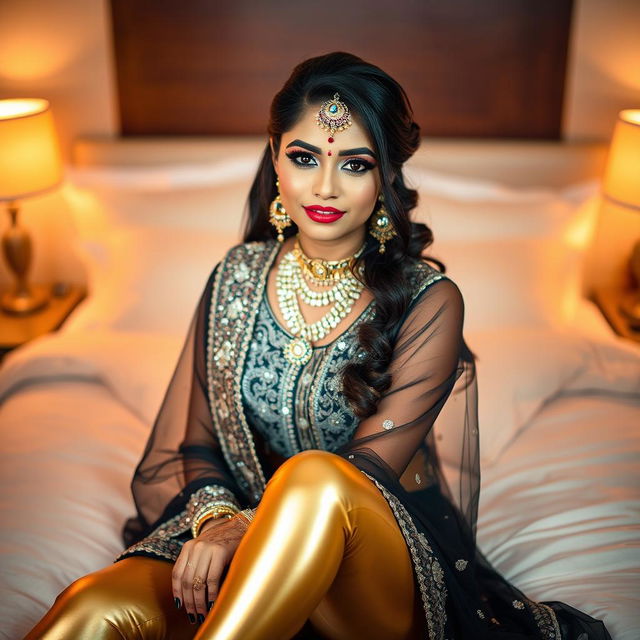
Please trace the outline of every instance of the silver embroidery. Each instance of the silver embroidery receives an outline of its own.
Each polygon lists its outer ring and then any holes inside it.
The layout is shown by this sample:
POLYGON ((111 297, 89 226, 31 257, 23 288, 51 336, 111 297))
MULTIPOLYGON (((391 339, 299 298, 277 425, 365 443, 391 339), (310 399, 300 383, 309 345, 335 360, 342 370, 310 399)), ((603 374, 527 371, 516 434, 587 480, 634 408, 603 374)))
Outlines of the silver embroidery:
POLYGON ((447 591, 444 581, 444 573, 428 541, 422 532, 418 531, 411 517, 399 499, 390 492, 372 476, 361 470, 380 490, 390 506, 408 545, 420 591, 426 618, 429 640, 443 640, 447 616, 445 606, 447 591))
POLYGON ((534 619, 540 630, 543 637, 549 640, 563 640, 555 612, 548 606, 542 603, 538 603, 527 599, 528 608, 533 612, 534 619))
POLYGON ((393 428, 395 425, 394 421, 390 419, 385 419, 382 424, 382 426, 385 430, 389 430, 393 428))

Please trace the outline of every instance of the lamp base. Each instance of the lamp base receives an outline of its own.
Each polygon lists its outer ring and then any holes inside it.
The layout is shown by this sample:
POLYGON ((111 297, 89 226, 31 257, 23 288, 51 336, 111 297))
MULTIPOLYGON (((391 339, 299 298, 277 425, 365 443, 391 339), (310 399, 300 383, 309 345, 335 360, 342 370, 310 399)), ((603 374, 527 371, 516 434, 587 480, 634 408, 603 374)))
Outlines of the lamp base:
POLYGON ((20 295, 13 292, 5 292, 0 300, 0 307, 4 312, 15 315, 29 315, 47 306, 51 297, 49 287, 41 285, 29 285, 29 290, 27 294, 20 295))

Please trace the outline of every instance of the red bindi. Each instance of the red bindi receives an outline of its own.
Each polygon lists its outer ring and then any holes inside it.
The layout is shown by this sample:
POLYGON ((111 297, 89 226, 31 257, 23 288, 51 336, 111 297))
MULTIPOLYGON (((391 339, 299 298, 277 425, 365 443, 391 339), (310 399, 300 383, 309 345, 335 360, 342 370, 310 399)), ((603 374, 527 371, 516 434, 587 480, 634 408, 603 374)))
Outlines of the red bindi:
POLYGON ((328 140, 329 143, 333 143, 334 142, 334 138, 333 137, 329 137, 328 140))

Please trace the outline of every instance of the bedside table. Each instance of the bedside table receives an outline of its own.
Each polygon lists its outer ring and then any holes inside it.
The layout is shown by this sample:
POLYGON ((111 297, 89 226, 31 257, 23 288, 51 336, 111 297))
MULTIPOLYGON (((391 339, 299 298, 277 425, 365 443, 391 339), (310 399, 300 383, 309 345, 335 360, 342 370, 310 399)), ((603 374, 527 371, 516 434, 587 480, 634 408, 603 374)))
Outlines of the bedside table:
POLYGON ((11 350, 39 336, 56 330, 61 327, 64 321, 86 295, 86 288, 76 285, 39 285, 46 286, 51 292, 51 298, 47 306, 27 316, 14 315, 0 310, 0 361, 11 350))
POLYGON ((621 313, 618 308, 618 304, 624 292, 620 288, 606 287, 596 288, 591 299, 595 302, 615 332, 619 335, 640 343, 640 329, 635 329, 628 325, 626 318, 621 313))

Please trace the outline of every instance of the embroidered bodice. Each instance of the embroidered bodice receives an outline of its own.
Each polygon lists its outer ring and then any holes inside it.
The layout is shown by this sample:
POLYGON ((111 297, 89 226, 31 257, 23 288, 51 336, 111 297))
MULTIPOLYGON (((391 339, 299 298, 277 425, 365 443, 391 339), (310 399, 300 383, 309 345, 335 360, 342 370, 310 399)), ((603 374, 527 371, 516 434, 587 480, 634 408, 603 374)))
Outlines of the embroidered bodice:
POLYGON ((358 347, 356 326, 375 315, 375 308, 372 301, 349 327, 331 343, 313 348, 312 357, 305 365, 290 364, 284 357, 283 349, 294 336, 280 325, 271 307, 265 286, 260 303, 241 384, 243 402, 249 424, 259 431, 272 450, 284 457, 289 457, 305 449, 336 450, 350 439, 358 421, 342 394, 340 370, 356 353, 358 347))

